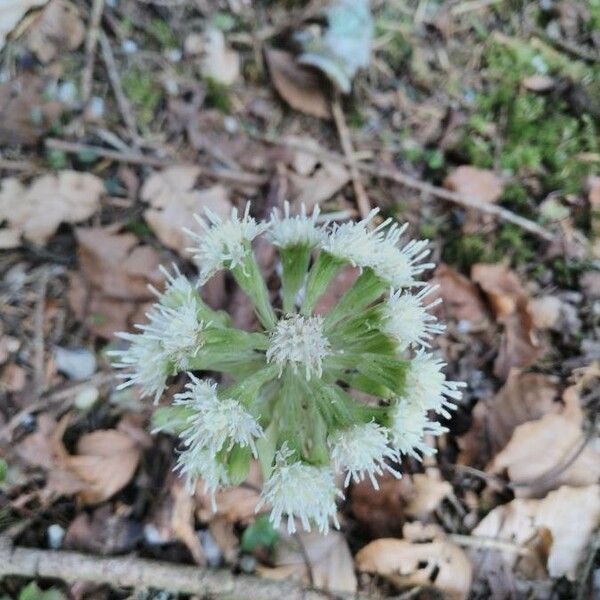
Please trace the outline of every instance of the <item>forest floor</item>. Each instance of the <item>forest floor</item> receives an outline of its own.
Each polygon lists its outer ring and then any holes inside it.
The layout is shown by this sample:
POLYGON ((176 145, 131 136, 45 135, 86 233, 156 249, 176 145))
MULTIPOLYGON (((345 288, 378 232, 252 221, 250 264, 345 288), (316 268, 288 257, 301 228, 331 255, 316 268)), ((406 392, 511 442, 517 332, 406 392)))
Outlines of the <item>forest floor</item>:
MULTIPOLYGON (((600 598, 600 95, 600 2, 596 0, 400 0, 371 2, 373 39, 342 10, 333 46, 347 62, 327 55, 329 77, 296 61, 303 40, 329 31, 323 17, 335 2, 211 0, 19 0, 0 7, 0 564, 0 596, 22 600, 75 598, 280 597, 523 598, 600 598), (410 234, 430 239, 436 268, 431 277, 444 301, 438 314, 449 325, 435 347, 448 363, 448 378, 467 382, 465 394, 432 458, 402 461, 403 479, 384 478, 378 492, 368 482, 353 486, 340 510, 341 530, 327 534, 277 532, 256 509, 260 479, 218 494, 216 514, 205 495, 188 496, 173 471, 175 437, 151 433, 153 407, 132 389, 119 390, 106 352, 119 344, 114 335, 141 321, 153 298, 146 285, 164 283, 158 265, 177 264, 184 274, 195 272, 180 228, 206 206, 222 214, 248 200, 256 217, 264 217, 288 200, 344 220, 364 217, 372 207, 409 225, 410 234), (366 68, 359 58, 370 49, 366 68)), ((212 278, 204 293, 211 306, 229 309, 239 327, 252 328, 254 315, 243 296, 223 277, 212 278)), ((343 280, 330 293, 339 296, 343 280)))

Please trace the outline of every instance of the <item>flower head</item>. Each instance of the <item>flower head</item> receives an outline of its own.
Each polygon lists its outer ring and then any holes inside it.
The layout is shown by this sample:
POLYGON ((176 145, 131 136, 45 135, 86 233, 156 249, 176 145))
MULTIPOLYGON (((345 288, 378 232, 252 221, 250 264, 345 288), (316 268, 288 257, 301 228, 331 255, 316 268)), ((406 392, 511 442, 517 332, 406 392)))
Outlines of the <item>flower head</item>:
POLYGON ((400 288, 418 285, 416 277, 424 271, 433 267, 432 263, 420 263, 429 253, 426 240, 410 242, 403 247, 399 247, 399 239, 406 229, 407 225, 400 226, 389 218, 373 229, 369 230, 370 224, 378 213, 379 209, 373 209, 364 220, 357 222, 348 222, 340 225, 335 224, 329 237, 323 244, 323 250, 357 267, 363 268, 370 267, 380 277, 394 288, 400 288))
POLYGON ((423 299, 435 289, 431 285, 421 289, 415 294, 400 290, 393 292, 383 305, 383 316, 384 320, 383 331, 397 341, 398 349, 402 351, 411 346, 422 347, 428 347, 430 338, 444 331, 444 325, 437 323, 437 318, 426 311, 441 302, 440 298, 428 305, 423 304, 423 299))
POLYGON ((250 448, 255 456, 257 455, 256 440, 264 435, 262 429, 254 417, 236 400, 231 398, 219 399, 217 395, 217 386, 214 382, 198 379, 190 373, 191 382, 186 385, 186 391, 175 395, 174 404, 191 408, 194 412, 188 419, 188 427, 181 435, 184 445, 189 448, 198 446, 209 450, 212 454, 216 454, 222 450, 230 451, 235 444, 250 448))
POLYGON ((450 416, 448 411, 455 408, 455 401, 461 400, 462 394, 460 390, 465 384, 461 382, 447 381, 442 369, 446 364, 441 360, 420 350, 410 362, 406 378, 406 397, 417 403, 425 410, 432 410, 446 417, 450 416))
POLYGON ((425 436, 430 435, 437 436, 449 431, 437 422, 428 420, 427 410, 423 409, 419 403, 405 399, 398 399, 392 407, 390 433, 392 445, 402 454, 406 454, 420 460, 422 456, 430 456, 436 452, 435 448, 428 446, 425 440, 425 436))
POLYGON ((203 480, 205 493, 210 494, 212 510, 216 511, 216 505, 215 494, 219 487, 228 485, 229 483, 226 466, 218 460, 214 453, 207 448, 198 444, 185 447, 178 455, 175 469, 179 471, 185 478, 185 485, 189 493, 193 493, 199 480, 203 480))
POLYGON ((134 385, 139 387, 142 397, 153 396, 156 403, 164 391, 171 369, 166 355, 160 342, 153 336, 147 333, 135 334, 120 332, 115 335, 131 343, 127 349, 110 351, 109 355, 115 357, 114 368, 127 370, 118 377, 124 380, 117 388, 121 389, 134 385))
POLYGON ((243 215, 239 219, 237 207, 232 208, 231 216, 229 220, 224 221, 210 210, 205 209, 206 219, 195 215, 196 220, 202 229, 202 234, 197 234, 187 229, 183 229, 196 243, 190 250, 200 270, 200 282, 205 283, 211 276, 224 267, 231 269, 242 264, 245 257, 250 251, 250 244, 254 238, 268 229, 269 223, 258 224, 255 219, 249 216, 250 203, 247 203, 243 215))
POLYGON ((284 205, 284 216, 281 220, 276 210, 273 210, 270 223, 270 228, 267 234, 268 239, 276 246, 281 248, 304 245, 314 247, 324 240, 326 234, 324 227, 316 227, 317 219, 321 211, 317 204, 309 218, 306 214, 306 208, 302 203, 300 215, 290 216, 290 203, 286 201, 284 205))
POLYGON ((292 315, 280 320, 271 334, 269 346, 266 353, 267 362, 274 362, 280 366, 280 375, 286 365, 290 365, 295 372, 299 369, 304 370, 306 379, 310 380, 313 375, 320 377, 322 373, 322 359, 329 354, 330 344, 323 332, 323 319, 320 315, 307 317, 299 315, 292 315))
POLYGON ((176 265, 173 265, 174 274, 172 274, 160 264, 159 269, 164 276, 167 282, 166 288, 160 293, 154 286, 150 285, 149 288, 157 298, 157 303, 167 308, 175 308, 197 296, 197 291, 188 278, 184 276, 176 265))
POLYGON ((389 447, 388 431, 374 422, 363 424, 357 424, 343 430, 337 430, 329 436, 328 441, 331 451, 331 458, 336 470, 343 470, 347 472, 344 486, 348 486, 351 480, 357 483, 363 480, 367 474, 375 490, 379 488, 375 475, 382 475, 384 470, 399 478, 400 474, 386 463, 386 459, 398 461, 398 453, 389 447))
POLYGON ((287 528, 289 533, 294 533, 296 529, 294 518, 299 518, 305 530, 310 531, 312 521, 321 533, 328 533, 330 519, 333 519, 335 526, 339 528, 339 524, 336 516, 336 498, 343 498, 343 494, 336 488, 332 473, 327 467, 310 465, 302 462, 287 462, 293 453, 285 445, 278 451, 272 473, 264 485, 260 501, 257 507, 257 511, 265 504, 271 505, 272 509, 269 520, 276 528, 281 524, 282 515, 287 514, 287 528))

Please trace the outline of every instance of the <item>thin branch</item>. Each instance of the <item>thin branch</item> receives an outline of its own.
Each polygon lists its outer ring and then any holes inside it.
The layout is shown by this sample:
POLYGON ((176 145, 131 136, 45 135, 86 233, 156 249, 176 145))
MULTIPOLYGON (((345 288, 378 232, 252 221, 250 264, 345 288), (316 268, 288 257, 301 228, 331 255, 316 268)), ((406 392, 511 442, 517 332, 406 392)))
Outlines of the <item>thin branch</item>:
POLYGON ((370 202, 359 173, 354 156, 354 151, 352 145, 350 134, 340 102, 338 93, 336 97, 332 105, 332 113, 338 132, 343 152, 350 165, 350 171, 357 204, 361 216, 364 220, 368 215, 371 209, 370 202))
POLYGON ((88 101, 91 94, 96 51, 97 44, 100 30, 100 24, 104 8, 105 0, 94 0, 92 6, 88 31, 85 48, 85 64, 82 76, 82 99, 85 105, 88 101))
POLYGON ((532 555, 529 549, 507 541, 490 537, 455 534, 447 534, 448 539, 461 546, 479 548, 493 549, 516 554, 522 556, 532 555))
POLYGON ((124 122, 130 134, 132 140, 138 140, 137 124, 132 112, 129 102, 123 90, 115 59, 109 39, 103 31, 99 31, 99 40, 103 58, 118 107, 124 122))
MULTIPOLYGON (((355 158, 355 163, 356 168, 375 177, 394 181, 404 186, 467 208, 472 209, 495 216, 504 221, 509 222, 538 237, 548 241, 555 241, 555 235, 535 222, 520 216, 503 207, 493 204, 483 202, 430 184, 403 173, 397 169, 361 162, 355 158)), ((263 136, 255 136, 263 141, 270 144, 283 146, 309 153, 323 160, 351 166, 348 159, 338 154, 321 149, 315 149, 311 145, 293 140, 263 136)))
MULTIPOLYGON (((231 600, 282 600, 324 600, 332 597, 329 593, 313 589, 305 589, 293 582, 275 581, 244 575, 233 575, 230 571, 175 564, 138 558, 133 556, 101 557, 74 552, 67 552, 15 547, 7 536, 0 536, 0 579, 8 575, 27 577, 44 577, 60 579, 68 583, 83 581, 135 589, 152 588, 205 597, 219 597, 231 600)), ((336 594, 337 598, 360 600, 367 600, 367 596, 360 594, 336 594)))
MULTIPOLYGON (((48 148, 70 153, 90 152, 95 154, 99 157, 108 159, 116 162, 162 168, 185 164, 174 158, 162 159, 144 155, 136 151, 126 152, 111 150, 98 146, 83 144, 52 138, 47 138, 44 143, 48 148)), ((266 176, 251 173, 234 171, 227 169, 211 169, 203 166, 195 165, 200 175, 244 186, 263 186, 267 180, 266 176)))

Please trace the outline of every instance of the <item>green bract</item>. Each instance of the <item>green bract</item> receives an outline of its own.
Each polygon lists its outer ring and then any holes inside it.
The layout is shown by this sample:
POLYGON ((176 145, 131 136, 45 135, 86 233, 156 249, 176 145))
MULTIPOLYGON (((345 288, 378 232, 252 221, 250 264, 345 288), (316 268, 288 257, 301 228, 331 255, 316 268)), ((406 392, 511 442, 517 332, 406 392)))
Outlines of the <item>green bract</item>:
POLYGON ((404 228, 388 220, 373 228, 376 209, 364 221, 320 226, 318 211, 291 216, 287 203, 283 217, 275 213, 268 222, 258 223, 249 215, 249 204, 241 217, 235 208, 227 222, 208 212, 205 219, 197 218, 202 232, 188 231, 193 243, 191 249, 203 284, 218 271, 226 268, 253 304, 261 326, 259 331, 236 330, 226 312, 212 310, 203 302, 197 289, 181 273, 167 274, 168 288, 157 296, 157 302, 137 334, 119 334, 131 344, 127 349, 114 352, 117 367, 125 369, 123 386, 135 384, 158 401, 172 375, 187 370, 189 379, 184 391, 174 396, 173 406, 157 409, 156 427, 181 436, 177 465, 192 491, 200 479, 214 500, 219 487, 240 484, 247 476, 253 458, 258 459, 265 482, 259 506, 269 505, 275 526, 286 514, 289 531, 295 531, 297 518, 307 530, 315 523, 320 531, 327 531, 331 519, 336 525, 336 499, 344 496, 335 484, 335 472, 344 473, 344 485, 368 477, 377 488, 377 477, 386 471, 398 477, 397 465, 403 453, 417 458, 435 451, 426 444, 425 436, 442 434, 446 430, 429 416, 435 413, 446 415, 460 397, 460 383, 447 381, 441 370, 445 364, 425 351, 432 336, 444 329, 427 310, 426 297, 432 290, 417 279, 431 264, 423 262, 428 253, 425 241, 399 242, 404 228), (250 245, 261 234, 276 247, 280 261, 280 291, 268 290, 250 245), (360 275, 327 314, 319 314, 315 307, 344 265, 358 266, 360 275), (202 372, 223 373, 227 384, 200 377, 202 372))

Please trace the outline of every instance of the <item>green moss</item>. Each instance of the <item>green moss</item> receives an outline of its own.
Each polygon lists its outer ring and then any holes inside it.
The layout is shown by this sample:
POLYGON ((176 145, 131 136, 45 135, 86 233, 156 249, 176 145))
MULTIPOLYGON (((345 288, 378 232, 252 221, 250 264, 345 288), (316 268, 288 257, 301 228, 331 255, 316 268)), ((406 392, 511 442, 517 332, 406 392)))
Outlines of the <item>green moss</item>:
POLYGON ((142 127, 147 128, 154 119, 156 109, 163 97, 163 93, 160 87, 151 73, 142 71, 139 67, 132 67, 122 76, 122 84, 125 93, 133 105, 138 123, 142 127))
POLYGON ((152 19, 146 26, 145 30, 147 34, 152 40, 158 44, 161 49, 171 48, 179 46, 177 36, 167 21, 160 19, 152 19))
POLYGON ((231 113, 231 102, 227 86, 211 78, 205 79, 206 89, 206 105, 211 108, 215 108, 224 113, 231 113))
POLYGON ((443 250, 443 261, 463 271, 468 271, 473 264, 479 262, 496 262, 494 254, 489 245, 489 240, 484 236, 480 234, 459 234, 448 241, 443 250))
MULTIPOLYGON (((494 167, 494 157, 498 157, 499 167, 517 175, 535 174, 543 185, 543 195, 552 190, 560 190, 564 193, 580 192, 586 176, 595 170, 594 165, 580 159, 580 153, 598 153, 598 124, 586 113, 574 114, 565 101, 549 95, 535 94, 524 89, 521 83, 525 76, 545 72, 560 77, 565 75, 564 57, 551 53, 538 43, 536 47, 517 40, 504 40, 503 43, 492 42, 484 54, 485 68, 483 78, 487 85, 484 91, 476 96, 476 111, 469 119, 461 147, 470 163, 483 168, 494 167)), ((592 80, 599 75, 590 66, 587 75, 592 80)))

